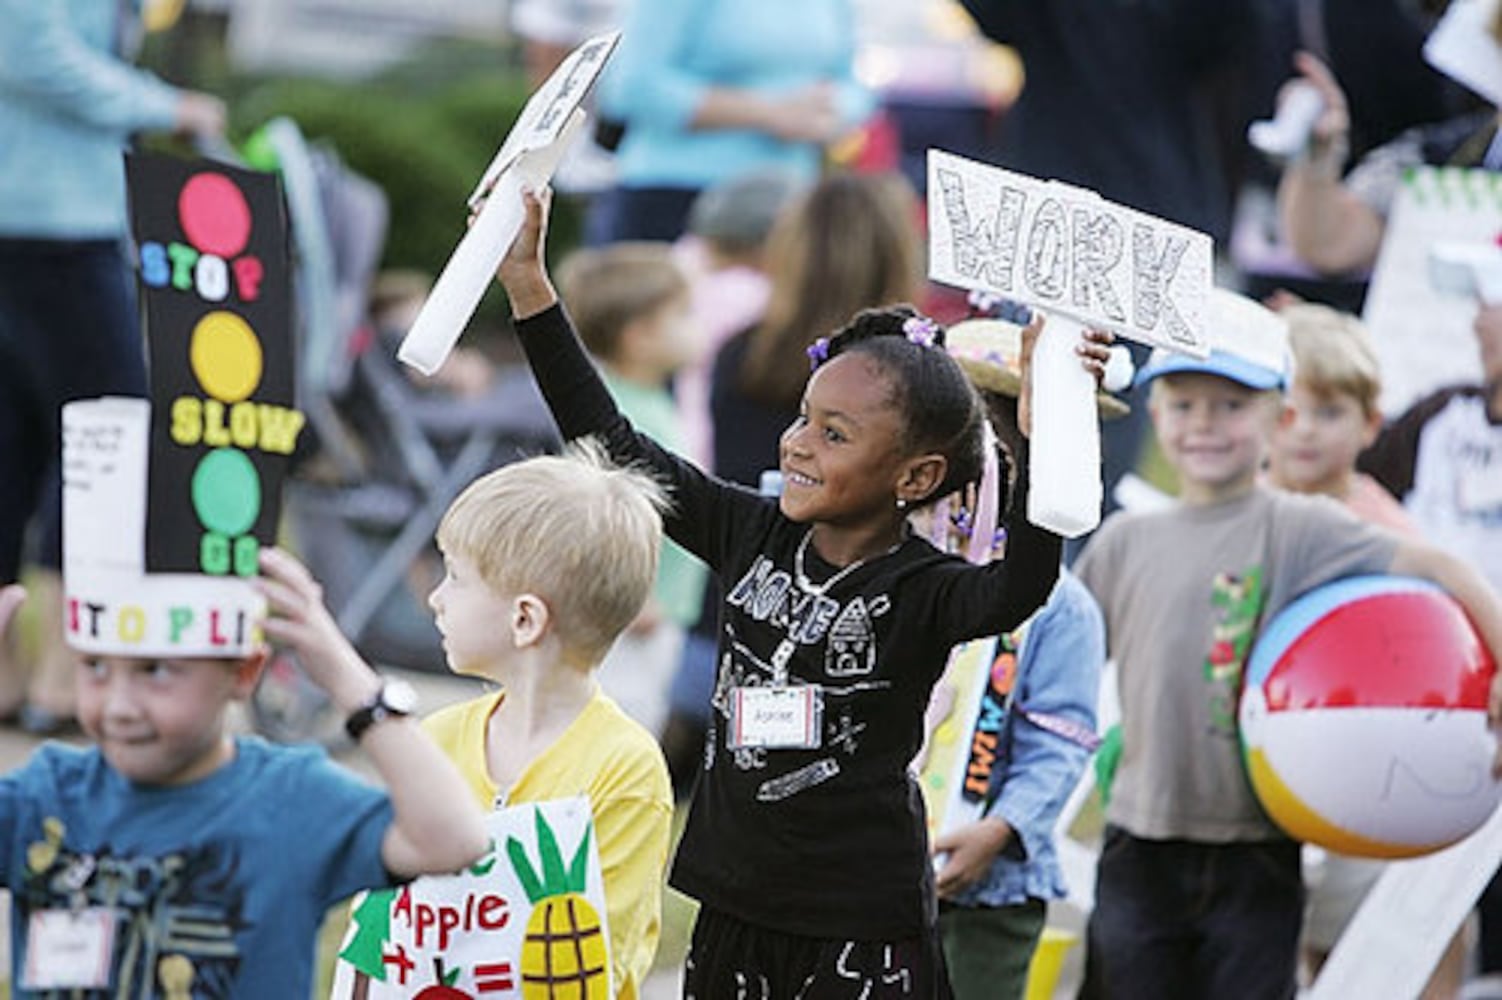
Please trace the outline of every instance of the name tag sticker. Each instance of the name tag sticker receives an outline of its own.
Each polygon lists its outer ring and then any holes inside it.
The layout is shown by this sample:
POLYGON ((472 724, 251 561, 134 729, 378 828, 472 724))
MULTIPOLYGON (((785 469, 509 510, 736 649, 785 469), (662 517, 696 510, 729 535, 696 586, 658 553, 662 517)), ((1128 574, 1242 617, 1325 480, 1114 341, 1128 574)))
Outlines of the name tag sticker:
POLYGON ((822 689, 814 684, 786 687, 739 687, 731 690, 729 738, 729 748, 815 749, 821 745, 820 733, 822 718, 822 689))
POLYGON ((110 984, 110 974, 116 919, 114 910, 101 907, 90 907, 78 910, 52 909, 33 912, 29 920, 25 947, 26 953, 21 985, 28 990, 63 988, 107 988, 110 984))

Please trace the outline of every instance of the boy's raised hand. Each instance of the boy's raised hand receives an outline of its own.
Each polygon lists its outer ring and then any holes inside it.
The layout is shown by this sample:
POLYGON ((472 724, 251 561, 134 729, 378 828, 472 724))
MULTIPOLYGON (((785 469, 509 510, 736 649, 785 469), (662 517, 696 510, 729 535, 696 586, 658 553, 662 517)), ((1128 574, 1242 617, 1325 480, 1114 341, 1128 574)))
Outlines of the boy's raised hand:
POLYGON ((379 686, 379 680, 341 631, 324 602, 322 587, 296 558, 278 548, 268 548, 261 551, 258 587, 266 598, 272 614, 265 623, 265 631, 269 639, 293 649, 312 680, 329 694, 336 704, 346 708, 361 705, 379 686))
POLYGON ((24 601, 26 594, 25 589, 19 584, 10 584, 0 589, 0 645, 6 641, 8 630, 17 610, 24 601))
POLYGON ((1311 52, 1301 51, 1295 54, 1294 63, 1302 79, 1313 85, 1320 96, 1324 107, 1313 128, 1311 153, 1330 160, 1332 169, 1338 169, 1346 153, 1350 121, 1346 96, 1329 67, 1311 52))

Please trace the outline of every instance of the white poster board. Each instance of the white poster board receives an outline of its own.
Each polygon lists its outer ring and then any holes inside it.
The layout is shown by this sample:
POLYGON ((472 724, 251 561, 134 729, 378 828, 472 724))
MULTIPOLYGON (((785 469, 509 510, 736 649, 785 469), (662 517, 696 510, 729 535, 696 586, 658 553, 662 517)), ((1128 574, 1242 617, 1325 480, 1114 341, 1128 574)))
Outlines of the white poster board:
POLYGON ((1447 294, 1435 288, 1430 276, 1430 254, 1436 245, 1493 245, 1502 231, 1502 174, 1492 171, 1442 167, 1422 167, 1406 172, 1387 222, 1386 230, 1365 303, 1363 318, 1369 327, 1382 372, 1383 390, 1380 405, 1383 412, 1393 417, 1422 397, 1443 386, 1480 381, 1481 367, 1472 325, 1478 306, 1474 297, 1447 294))
POLYGON ((134 579, 144 575, 144 534, 146 519, 150 401, 143 398, 108 397, 72 402, 61 409, 64 506, 63 558, 66 575, 116 574, 134 579))
POLYGON ((1213 245, 1208 235, 1105 200, 1093 192, 1054 181, 1044 181, 932 149, 928 154, 929 277, 942 283, 995 294, 1153 345, 1205 358, 1210 351, 1206 329, 1207 300, 1213 281, 1213 245))
POLYGON ((430 987, 449 987, 432 995, 498 998, 532 996, 614 997, 605 896, 592 816, 587 798, 581 796, 498 809, 486 819, 492 847, 480 860, 458 875, 422 877, 399 889, 361 894, 353 902, 351 922, 339 953, 330 1000, 393 1000, 415 996, 430 987))
POLYGON ((1337 942, 1317 981, 1306 994, 1307 1000, 1344 1000, 1355 997, 1418 998, 1448 945, 1502 861, 1502 812, 1499 808, 1480 829, 1456 845, 1424 857, 1389 863, 1337 942))

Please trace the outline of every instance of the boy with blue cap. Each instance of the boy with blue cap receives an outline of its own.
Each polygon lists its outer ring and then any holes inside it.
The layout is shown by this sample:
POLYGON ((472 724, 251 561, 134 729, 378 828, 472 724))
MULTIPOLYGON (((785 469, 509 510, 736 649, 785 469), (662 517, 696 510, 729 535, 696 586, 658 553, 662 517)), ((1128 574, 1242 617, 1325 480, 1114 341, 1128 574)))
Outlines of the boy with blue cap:
MULTIPOLYGON (((1150 413, 1161 451, 1179 476, 1178 502, 1164 511, 1113 514, 1091 540, 1075 568, 1105 613, 1108 648, 1118 665, 1122 724, 1121 756, 1113 778, 1090 930, 1091 964, 1108 998, 1195 996, 1265 998, 1294 996, 1303 899, 1298 846, 1263 813, 1242 767, 1236 708, 1246 656, 1261 626, 1293 598, 1319 585, 1357 574, 1391 573, 1430 578, 1463 604, 1494 656, 1502 649, 1502 603, 1476 571, 1436 548, 1394 536, 1358 521, 1330 498, 1284 493, 1258 483, 1258 476, 1291 374, 1285 321, 1245 297, 1217 290, 1212 300, 1212 352, 1207 359, 1156 353, 1137 377, 1150 386, 1150 413)), ((1493 687, 1490 715, 1496 724, 1499 690, 1493 687)))

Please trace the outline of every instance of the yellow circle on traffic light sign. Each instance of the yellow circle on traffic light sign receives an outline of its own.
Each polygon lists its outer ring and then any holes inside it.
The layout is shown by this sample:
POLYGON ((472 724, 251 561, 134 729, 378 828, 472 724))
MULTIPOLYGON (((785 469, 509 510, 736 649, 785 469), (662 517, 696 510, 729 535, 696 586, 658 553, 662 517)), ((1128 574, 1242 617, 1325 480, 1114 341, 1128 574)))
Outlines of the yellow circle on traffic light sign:
POLYGON ((260 342, 253 329, 240 316, 219 309, 206 315, 195 325, 190 342, 190 365, 201 386, 212 397, 228 403, 239 402, 249 397, 259 385, 263 371, 263 354, 260 342))

